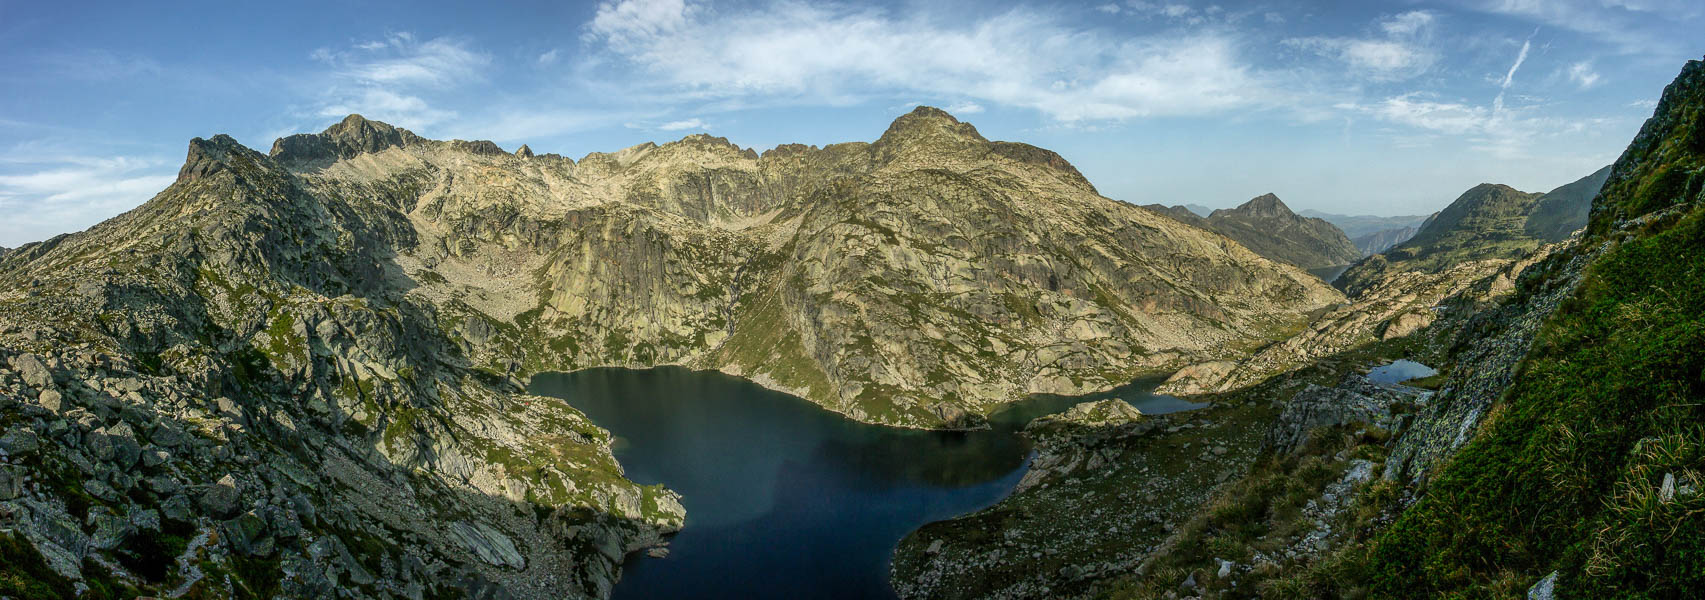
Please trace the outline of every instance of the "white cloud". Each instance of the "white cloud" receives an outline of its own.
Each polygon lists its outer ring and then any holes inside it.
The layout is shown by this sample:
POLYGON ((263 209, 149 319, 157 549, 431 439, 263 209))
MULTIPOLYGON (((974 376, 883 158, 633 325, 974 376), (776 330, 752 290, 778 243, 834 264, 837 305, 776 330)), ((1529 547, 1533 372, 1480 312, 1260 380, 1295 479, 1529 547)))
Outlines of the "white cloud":
POLYGON ((318 117, 339 117, 352 112, 412 129, 426 128, 455 118, 456 112, 433 106, 424 96, 459 89, 485 80, 482 72, 493 61, 489 55, 471 48, 461 40, 443 37, 421 41, 407 31, 390 35, 383 40, 357 44, 347 50, 320 48, 312 53, 312 58, 331 67, 328 84, 323 88, 311 114, 318 117))
POLYGON ((692 118, 690 119, 673 121, 665 123, 656 127, 656 129, 664 131, 695 130, 704 130, 709 128, 700 118, 692 118))
POLYGON ((1426 33, 1434 24, 1436 17, 1430 12, 1417 10, 1404 13, 1386 19, 1380 22, 1381 29, 1388 35, 1402 37, 1412 37, 1426 33))
POLYGON ((588 26, 588 33, 595 39, 601 39, 614 46, 625 47, 668 35, 685 27, 700 12, 699 7, 684 0, 625 0, 620 2, 607 2, 600 5, 593 20, 588 26))
POLYGON ((984 111, 984 107, 974 102, 957 102, 944 109, 950 113, 956 115, 978 114, 984 111))
POLYGON ((541 65, 547 65, 554 64, 559 59, 559 50, 553 49, 539 55, 537 58, 537 63, 541 65))
POLYGON ((359 80, 383 84, 418 85, 443 87, 465 83, 478 79, 478 70, 491 62, 486 55, 468 50, 459 43, 441 37, 427 42, 400 47, 398 55, 388 58, 365 61, 346 61, 344 67, 348 75, 359 80))
POLYGON ((1176 19, 1186 17, 1195 12, 1193 8, 1187 4, 1168 2, 1150 2, 1139 0, 1132 0, 1126 3, 1133 12, 1176 19))
POLYGON ((1121 12, 1121 8, 1118 4, 1112 3, 1108 3, 1096 7, 1097 10, 1109 14, 1117 14, 1121 12))
POLYGON ((1388 98, 1366 110, 1386 121, 1436 132, 1457 135, 1482 132, 1490 123, 1491 113, 1485 108, 1457 103, 1437 102, 1419 99, 1417 93, 1388 98))
POLYGON ((1418 76, 1433 66, 1439 60, 1439 53, 1431 47, 1436 19, 1433 14, 1425 11, 1413 11, 1383 18, 1376 22, 1380 34, 1375 37, 1339 37, 1321 36, 1285 39, 1285 45, 1336 59, 1351 67, 1357 74, 1377 80, 1401 80, 1418 76))
MULTIPOLYGON (((1449 144, 1488 154, 1499 159, 1521 159, 1533 157, 1536 150, 1545 150, 1547 140, 1558 140, 1562 136, 1579 134, 1593 127, 1602 127, 1610 121, 1603 119, 1559 118, 1540 115, 1535 107, 1478 106, 1459 102, 1439 101, 1421 93, 1408 93, 1365 105, 1351 104, 1339 105, 1339 109, 1374 117, 1382 121, 1420 131, 1429 136, 1452 136, 1449 144)), ((1418 146, 1432 145, 1435 140, 1407 138, 1409 145, 1418 146)))
POLYGON ((102 158, 62 157, 47 160, 31 159, 25 164, 12 160, 0 161, 12 165, 6 172, 0 172, 0 214, 7 214, 7 219, 0 219, 0 245, 11 247, 87 227, 142 203, 172 183, 175 178, 163 161, 126 157, 102 158))
MULTIPOLYGON (((616 68, 638 67, 652 83, 651 89, 629 90, 645 97, 721 101, 750 98, 844 104, 872 95, 954 96, 1034 109, 1062 122, 1219 113, 1228 110, 1282 106, 1288 95, 1240 56, 1238 38, 1223 32, 1172 33, 1119 39, 1063 25, 1050 16, 1019 8, 993 17, 950 24, 917 18, 898 18, 880 10, 836 4, 806 4, 778 1, 745 10, 707 8, 697 3, 672 0, 632 0, 601 5, 584 38, 616 68)), ((1160 15, 1180 13, 1190 7, 1158 5, 1160 15)))
POLYGON ((1598 83, 1601 77, 1594 69, 1590 61, 1576 62, 1569 67, 1568 74, 1570 81, 1575 83, 1582 89, 1587 89, 1592 87, 1598 83))

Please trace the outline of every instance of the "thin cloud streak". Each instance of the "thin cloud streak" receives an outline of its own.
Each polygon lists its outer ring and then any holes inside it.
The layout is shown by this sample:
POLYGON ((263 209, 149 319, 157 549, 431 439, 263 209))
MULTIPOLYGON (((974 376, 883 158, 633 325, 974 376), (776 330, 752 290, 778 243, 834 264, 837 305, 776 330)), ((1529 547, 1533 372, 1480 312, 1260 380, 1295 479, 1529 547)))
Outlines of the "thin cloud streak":
POLYGON ((41 240, 43 231, 80 230, 120 212, 134 208, 172 183, 175 177, 160 161, 130 157, 99 158, 93 157, 68 157, 46 160, 9 157, 4 163, 38 165, 35 169, 0 175, 0 212, 9 216, 0 222, 0 246, 14 247, 28 242, 41 240))

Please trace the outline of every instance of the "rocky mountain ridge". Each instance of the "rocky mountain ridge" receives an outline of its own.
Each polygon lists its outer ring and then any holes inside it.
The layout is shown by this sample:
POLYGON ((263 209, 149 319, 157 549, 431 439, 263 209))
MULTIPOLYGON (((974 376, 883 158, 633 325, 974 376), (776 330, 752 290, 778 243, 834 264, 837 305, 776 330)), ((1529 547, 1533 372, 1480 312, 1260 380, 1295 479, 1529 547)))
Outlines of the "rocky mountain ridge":
POLYGON ((1185 206, 1148 205, 1144 207, 1182 222, 1222 234, 1268 258, 1308 269, 1318 269, 1349 264, 1362 256, 1343 231, 1321 219, 1301 216, 1293 212, 1277 196, 1268 193, 1233 208, 1215 210, 1203 218, 1185 206))
POLYGON ((191 141, 176 182, 146 204, 89 230, 14 249, 0 263, 0 396, 6 403, 0 510, 6 551, 50 597, 83 588, 98 597, 181 594, 316 596, 337 588, 354 597, 606 597, 624 556, 683 526, 685 516, 672 491, 628 482, 610 454, 610 435, 561 402, 523 393, 529 373, 607 365, 680 364, 737 373, 863 420, 911 427, 976 426, 985 412, 1031 392, 1089 392, 1188 362, 1240 354, 1342 296, 1299 270, 1264 259, 1232 242, 1103 197, 1061 156, 1029 145, 992 141, 940 110, 921 108, 898 119, 876 142, 776 148, 761 154, 703 134, 573 159, 476 141, 438 141, 353 115, 322 132, 280 138, 265 155, 222 135, 191 141))
POLYGON ((0 263, 0 356, 5 435, 39 442, 8 448, 7 480, 16 483, 0 499, 9 539, 35 551, 15 559, 41 564, 34 581, 51 597, 86 589, 98 598, 143 595, 292 596, 412 597, 458 593, 476 597, 498 592, 516 597, 600 597, 608 594, 623 556, 681 527, 684 513, 672 492, 627 481, 609 451, 610 436, 559 401, 526 396, 514 381, 473 364, 453 339, 436 308, 415 294, 396 264, 394 249, 415 237, 395 210, 398 197, 355 198, 314 189, 295 174, 226 136, 193 140, 177 181, 144 206, 82 232, 19 248, 0 263))
POLYGON ((1544 194, 1522 192, 1501 184, 1480 184, 1462 194, 1446 208, 1427 220, 1416 233, 1404 241, 1358 263, 1344 273, 1337 283, 1352 293, 1388 272, 1411 270, 1434 272, 1468 261, 1513 259, 1527 254, 1544 245, 1563 241, 1587 223, 1587 210, 1611 171, 1608 167, 1544 194))
POLYGON ((1110 387, 1137 373, 1158 371, 1250 342, 1336 297, 1334 293, 1240 249, 1102 197, 1060 156, 1028 145, 986 141, 970 126, 932 108, 901 117, 874 143, 779 147, 761 155, 704 135, 572 160, 542 155, 524 159, 469 142, 431 142, 383 125, 349 123, 315 136, 292 136, 275 145, 278 159, 317 183, 359 194, 399 188, 419 196, 408 212, 420 241, 398 259, 405 272, 433 271, 419 292, 440 298, 456 319, 495 334, 468 347, 491 365, 512 360, 518 372, 611 365, 680 364, 737 373, 864 420, 907 426, 971 425, 996 404, 1035 392, 1075 393, 1110 387), (635 237, 654 240, 655 247, 627 243, 635 237))

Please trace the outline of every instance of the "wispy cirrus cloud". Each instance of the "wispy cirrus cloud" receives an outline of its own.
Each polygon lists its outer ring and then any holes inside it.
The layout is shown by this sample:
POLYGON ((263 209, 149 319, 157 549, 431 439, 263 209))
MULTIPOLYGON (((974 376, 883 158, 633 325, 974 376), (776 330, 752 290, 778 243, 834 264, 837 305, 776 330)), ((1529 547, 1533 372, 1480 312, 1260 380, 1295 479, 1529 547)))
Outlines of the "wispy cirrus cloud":
POLYGON ((1493 113, 1501 112, 1504 107, 1504 98, 1506 93, 1510 88, 1519 69, 1525 62, 1531 48, 1531 42, 1532 34, 1529 39, 1524 41, 1514 61, 1501 82, 1498 93, 1493 102, 1493 113))
MULTIPOLYGON (((1536 106, 1489 106, 1439 99, 1430 94, 1414 92, 1365 103, 1339 105, 1341 109, 1420 132, 1423 138, 1437 141, 1442 136, 1444 142, 1503 159, 1522 159, 1546 151, 1548 142, 1608 124, 1611 118, 1567 118, 1545 114, 1536 106)), ((1409 145, 1415 145, 1415 138, 1409 136, 1409 145)))
POLYGON ((1695 0, 1455 0, 1455 4, 1474 11, 1515 17, 1592 36, 1627 54, 1662 52, 1666 53, 1684 47, 1680 40, 1667 36, 1653 34, 1654 23, 1674 23, 1699 20, 1705 13, 1705 6, 1695 0))

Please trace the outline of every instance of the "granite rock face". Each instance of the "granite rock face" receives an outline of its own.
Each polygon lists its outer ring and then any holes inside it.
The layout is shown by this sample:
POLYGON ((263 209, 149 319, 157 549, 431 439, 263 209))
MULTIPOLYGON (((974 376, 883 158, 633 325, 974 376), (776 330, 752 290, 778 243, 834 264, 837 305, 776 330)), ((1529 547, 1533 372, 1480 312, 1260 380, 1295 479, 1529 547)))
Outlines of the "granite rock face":
POLYGON ((578 162, 550 155, 511 155, 469 142, 436 142, 355 116, 324 132, 281 139, 270 157, 306 196, 363 199, 385 209, 373 263, 353 266, 377 280, 391 279, 431 305, 472 363, 506 376, 595 366, 679 364, 739 374, 865 421, 913 427, 975 427, 993 407, 1034 392, 1081 393, 1109 388, 1137 375, 1240 354, 1340 296, 1299 271, 1261 258, 1234 243, 1103 197, 1060 155, 1028 145, 984 140, 972 126, 938 110, 923 108, 901 117, 874 143, 778 147, 761 155, 706 135, 585 156, 578 162))

